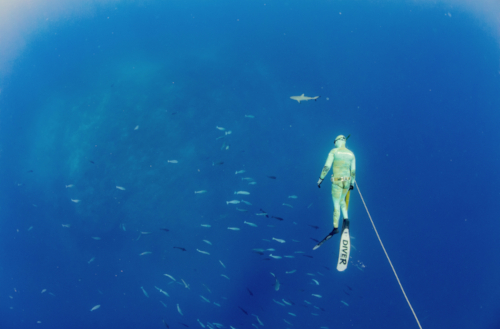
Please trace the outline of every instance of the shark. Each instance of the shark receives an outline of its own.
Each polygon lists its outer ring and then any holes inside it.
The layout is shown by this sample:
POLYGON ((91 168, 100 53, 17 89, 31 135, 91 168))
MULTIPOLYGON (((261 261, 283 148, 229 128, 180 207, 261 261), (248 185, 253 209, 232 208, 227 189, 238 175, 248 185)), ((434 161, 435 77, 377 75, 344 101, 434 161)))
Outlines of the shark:
POLYGON ((305 94, 303 94, 299 96, 291 96, 290 99, 298 101, 299 104, 301 101, 314 100, 318 99, 321 96, 309 97, 303 95, 305 94))

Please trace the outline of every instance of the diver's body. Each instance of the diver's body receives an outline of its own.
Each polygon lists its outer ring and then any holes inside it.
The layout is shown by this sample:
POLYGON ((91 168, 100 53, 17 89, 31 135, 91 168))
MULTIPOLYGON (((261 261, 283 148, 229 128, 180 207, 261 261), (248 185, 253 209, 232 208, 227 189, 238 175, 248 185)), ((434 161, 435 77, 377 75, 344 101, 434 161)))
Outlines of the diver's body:
POLYGON ((332 197, 334 205, 333 222, 333 230, 328 236, 315 247, 315 249, 338 232, 338 224, 340 216, 340 211, 342 211, 344 221, 343 226, 349 224, 346 203, 346 196, 349 190, 352 189, 355 181, 356 170, 355 165, 355 157, 352 151, 348 150, 345 146, 347 138, 340 134, 335 140, 335 148, 330 151, 328 157, 317 184, 319 188, 333 164, 333 174, 331 179, 332 183, 332 197))

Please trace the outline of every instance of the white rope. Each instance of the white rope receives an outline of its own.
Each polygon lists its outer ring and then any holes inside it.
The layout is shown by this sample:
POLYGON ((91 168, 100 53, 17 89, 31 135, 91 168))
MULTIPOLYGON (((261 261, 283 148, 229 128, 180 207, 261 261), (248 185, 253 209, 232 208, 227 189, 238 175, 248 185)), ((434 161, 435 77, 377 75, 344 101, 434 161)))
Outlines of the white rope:
POLYGON ((388 254, 384 246, 378 233, 374 223, 369 212, 365 202, 363 198, 358 185, 356 181, 356 186, 360 196, 368 215, 376 234, 385 254, 393 271, 396 278, 405 298, 415 318, 420 329, 422 329, 422 328, 415 312, 412 307, 410 302, 396 273, 388 254))

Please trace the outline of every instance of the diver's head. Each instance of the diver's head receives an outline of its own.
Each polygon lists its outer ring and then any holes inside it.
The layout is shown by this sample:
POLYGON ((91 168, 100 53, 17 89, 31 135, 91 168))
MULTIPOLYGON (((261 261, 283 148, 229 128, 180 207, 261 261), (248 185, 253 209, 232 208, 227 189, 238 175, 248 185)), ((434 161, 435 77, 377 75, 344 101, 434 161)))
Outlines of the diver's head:
POLYGON ((335 146, 335 147, 339 148, 341 147, 345 147, 346 140, 347 140, 345 136, 344 135, 341 135, 337 136, 334 142, 335 146))

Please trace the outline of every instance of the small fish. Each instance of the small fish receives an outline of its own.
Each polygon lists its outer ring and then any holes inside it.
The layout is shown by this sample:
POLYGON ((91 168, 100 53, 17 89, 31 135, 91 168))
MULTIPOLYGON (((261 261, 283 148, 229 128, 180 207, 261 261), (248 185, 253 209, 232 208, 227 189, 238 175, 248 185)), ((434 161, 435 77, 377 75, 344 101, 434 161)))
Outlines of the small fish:
POLYGON ((297 196, 295 195, 290 195, 292 196, 288 196, 288 198, 295 199, 297 199, 297 196))
POLYGON ((141 235, 146 235, 151 234, 151 232, 140 232, 141 235))
POLYGON ((100 308, 100 305, 96 305, 90 309, 91 312, 100 308))
POLYGON ((30 226, 27 231, 31 231, 29 230, 33 229, 33 226, 30 226))
POLYGON ((253 296, 253 294, 251 290, 247 287, 248 288, 246 288, 250 295, 253 296))
POLYGON ((179 304, 177 304, 177 309, 180 315, 181 314, 183 317, 183 314, 180 308, 179 304))
POLYGON ((313 294, 311 295, 318 298, 322 298, 322 296, 318 294, 313 294))
POLYGON ((278 217, 274 216, 270 216, 273 218, 277 219, 281 221, 283 221, 283 218, 278 217))
POLYGON ((198 190, 200 191, 196 191, 193 193, 198 194, 203 194, 207 192, 206 190, 198 190))
POLYGON ((91 160, 89 160, 90 163, 95 164, 95 162, 91 160))
POLYGON ((155 286, 155 287, 158 291, 162 293, 166 296, 169 297, 169 294, 161 289, 162 288, 159 288, 155 286))
POLYGON ((47 289, 43 289, 41 292, 42 294, 47 291, 47 289))
POLYGON ((186 251, 186 249, 182 247, 175 247, 175 246, 172 248, 181 250, 183 251, 186 251))
MULTIPOLYGON (((169 328, 169 326, 163 318, 162 321, 166 328, 169 328)), ((160 302, 166 307, 166 306, 161 300, 160 302)))
POLYGON ((234 227, 228 227, 229 230, 238 231, 240 230, 240 228, 234 227))
POLYGON ((258 184, 254 181, 253 181, 249 183, 249 185, 253 185, 258 184))
POLYGON ((273 179, 277 179, 276 176, 267 176, 268 178, 273 179))
POLYGON ((241 311, 247 315, 248 315, 248 312, 239 306, 238 307, 241 311))
POLYGON ((137 125, 134 129, 134 130, 138 130, 139 129, 139 125, 137 125))
POLYGON ((245 115, 245 118, 256 118, 252 115, 245 115))
POLYGON ((149 295, 148 294, 142 286, 140 287, 143 292, 145 296, 149 298, 149 295))
POLYGON ((273 248, 270 248, 265 250, 269 251, 275 251, 275 249, 273 248))
POLYGON ((234 200, 230 201, 226 201, 227 204, 238 204, 241 202, 238 200, 234 200))
POLYGON ((151 254, 152 252, 147 251, 145 252, 144 252, 138 255, 140 255, 141 256, 151 254))
POLYGON ((217 129, 221 131, 224 131, 225 129, 226 128, 216 126, 216 130, 217 129))
POLYGON ((75 199, 71 199, 72 202, 77 203, 81 202, 81 200, 75 199))
POLYGON ((293 208, 293 206, 289 204, 283 203, 282 205, 292 208, 293 208))
POLYGON ((252 205, 250 202, 243 200, 240 201, 248 205, 252 205))
POLYGON ((210 253, 208 253, 208 252, 197 249, 196 248, 197 251, 203 254, 210 255, 210 253))
POLYGON ((309 208, 314 204, 312 203, 310 204, 309 204, 307 208, 309 208))
POLYGON ((295 258, 295 256, 291 255, 286 255, 283 257, 288 258, 295 258))
POLYGON ((281 256, 277 256, 270 254, 269 256, 275 259, 281 259, 282 257, 281 256))
POLYGON ((165 228, 160 228, 160 230, 162 230, 166 232, 169 232, 169 229, 165 228))
POLYGON ((288 274, 292 274, 296 272, 296 270, 290 270, 292 271, 287 271, 284 273, 288 274))
POLYGON ((220 136, 215 139, 217 140, 227 137, 224 135, 220 136))
POLYGON ((223 274, 221 274, 221 276, 226 278, 226 279, 230 280, 231 279, 227 276, 223 274))
POLYGON ((287 305, 291 306, 292 304, 288 302, 283 299, 282 298, 283 303, 287 305))
POLYGON ((248 210, 240 208, 236 208, 237 211, 244 212, 248 212, 248 210))
POLYGON ((188 284, 182 279, 181 280, 183 283, 185 287, 185 288, 190 289, 188 284))
POLYGON ((212 226, 208 224, 207 224, 201 224, 202 227, 207 227, 208 228, 212 226))
POLYGON ((293 324, 292 324, 285 319, 283 319, 285 323, 289 324, 289 325, 293 326, 293 324))
POLYGON ((311 280, 314 281, 316 285, 319 285, 319 282, 317 280, 313 279, 311 280))
POLYGON ((236 171, 235 174, 241 174, 246 172, 246 170, 238 170, 240 171, 236 171))
POLYGON ((72 184, 68 184, 70 185, 65 185, 66 188, 71 188, 75 185, 72 184))
POLYGON ((175 281, 177 280, 172 276, 168 274, 164 274, 164 276, 166 276, 172 280, 175 281))
POLYGON ((308 226, 312 227, 312 228, 316 229, 320 228, 317 226, 308 224, 308 226))
POLYGON ((258 322, 261 326, 265 326, 264 325, 257 315, 251 314, 254 316, 255 316, 258 322))
POLYGON ((116 186, 116 188, 123 191, 126 190, 125 188, 120 186, 116 186))
POLYGON ((267 218, 268 214, 264 212, 260 212, 262 213, 256 213, 257 216, 266 216, 267 218))
POLYGON ((315 274, 311 273, 306 273, 306 275, 313 276, 315 276, 315 274))
POLYGON ((250 177, 245 177, 241 179, 244 181, 253 181, 254 179, 250 177))
POLYGON ((221 260, 219 260, 220 263, 225 269, 226 267, 221 260))
POLYGON ((252 251, 261 255, 265 254, 264 253, 264 249, 253 249, 252 251))
POLYGON ((213 302, 213 304, 219 307, 220 307, 220 304, 215 302, 213 302))
POLYGON ((303 254, 304 257, 313 258, 313 256, 309 255, 303 254))
POLYGON ((311 302, 310 302, 306 300, 304 300, 304 302, 310 305, 311 305, 311 302))
POLYGON ((282 303, 273 299, 274 302, 282 306, 284 306, 286 305, 282 303))
POLYGON ((344 305, 349 306, 349 304, 344 301, 341 301, 344 305))
POLYGON ((88 261, 88 265, 89 264, 95 260, 95 257, 93 257, 88 261))
POLYGON ((211 293, 211 290, 204 284, 202 284, 207 290, 208 291, 211 293))
POLYGON ((92 239, 97 240, 101 240, 101 238, 99 237, 92 237, 92 239))
POLYGON ((280 243, 285 243, 286 241, 282 239, 278 239, 273 237, 272 240, 274 240, 280 243))
POLYGON ((289 312, 287 313, 292 316, 297 316, 293 313, 289 312))
POLYGON ((123 223, 121 224, 120 225, 123 231, 126 231, 125 223, 124 225, 123 223))
POLYGON ((166 162, 176 164, 178 163, 178 160, 169 160, 166 162))
POLYGON ((62 227, 66 228, 70 228, 70 224, 62 224, 62 227))
POLYGON ((201 322, 199 321, 201 320, 197 319, 198 322, 202 328, 205 328, 205 325, 201 322))
POLYGON ((257 227, 257 225, 253 223, 244 221, 244 224, 246 224, 253 227, 257 227))
POLYGON ((221 165, 225 163, 222 161, 216 163, 214 162, 213 161, 213 166, 217 165, 221 165))
POLYGON ((250 193, 246 191, 236 191, 238 192, 234 192, 234 194, 241 195, 249 195, 250 193))
POLYGON ((209 300, 203 296, 201 295, 199 296, 205 301, 209 303, 210 303, 210 300, 209 300))

